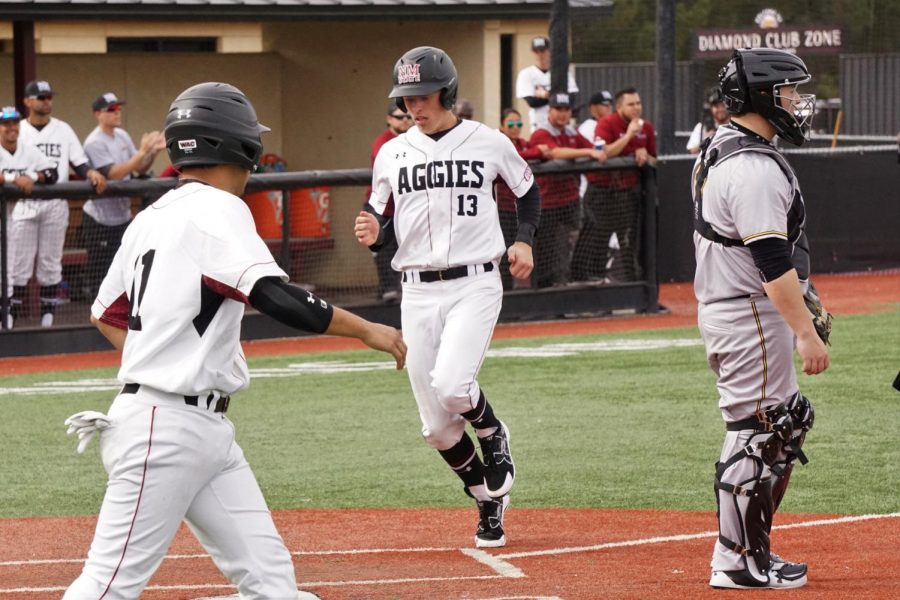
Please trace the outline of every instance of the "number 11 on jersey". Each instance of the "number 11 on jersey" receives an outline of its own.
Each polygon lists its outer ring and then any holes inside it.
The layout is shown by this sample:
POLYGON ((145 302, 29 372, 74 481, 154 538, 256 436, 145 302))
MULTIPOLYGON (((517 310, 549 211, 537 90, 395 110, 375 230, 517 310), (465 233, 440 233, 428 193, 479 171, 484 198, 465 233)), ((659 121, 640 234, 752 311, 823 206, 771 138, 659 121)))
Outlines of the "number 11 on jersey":
POLYGON ((155 250, 150 250, 136 260, 134 277, 132 283, 131 293, 129 297, 129 316, 128 329, 137 331, 141 331, 140 305, 145 291, 155 255, 155 250), (135 291, 135 283, 140 280, 139 290, 135 291))

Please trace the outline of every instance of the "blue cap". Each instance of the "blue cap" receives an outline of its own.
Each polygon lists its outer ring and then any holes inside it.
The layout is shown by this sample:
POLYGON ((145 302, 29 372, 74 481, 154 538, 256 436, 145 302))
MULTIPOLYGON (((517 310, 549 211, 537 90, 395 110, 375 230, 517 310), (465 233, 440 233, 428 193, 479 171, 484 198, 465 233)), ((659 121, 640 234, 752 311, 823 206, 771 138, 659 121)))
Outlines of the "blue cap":
POLYGON ((4 106, 0 111, 0 123, 12 121, 22 121, 22 116, 14 106, 4 106))

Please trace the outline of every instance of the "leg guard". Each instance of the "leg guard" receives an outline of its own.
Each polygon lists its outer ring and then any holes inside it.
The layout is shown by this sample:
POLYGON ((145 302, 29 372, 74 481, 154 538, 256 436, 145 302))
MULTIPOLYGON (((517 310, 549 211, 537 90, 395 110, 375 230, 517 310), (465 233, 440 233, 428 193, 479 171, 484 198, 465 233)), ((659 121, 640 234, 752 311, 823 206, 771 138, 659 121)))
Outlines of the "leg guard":
POLYGON ((795 460, 799 460, 801 464, 808 464, 808 459, 802 449, 806 434, 813 427, 814 417, 814 410, 809 400, 798 391, 787 403, 784 407, 791 424, 790 434, 781 436, 784 442, 782 455, 771 466, 773 477, 773 496, 774 510, 777 511, 786 491, 794 465, 795 460))
POLYGON ((766 460, 775 458, 781 447, 781 442, 774 433, 761 433, 754 431, 730 432, 726 444, 730 446, 747 441, 745 445, 725 461, 717 463, 714 488, 718 504, 719 536, 718 540, 721 545, 738 555, 737 562, 731 554, 730 566, 724 570, 744 570, 749 578, 765 583, 771 562, 769 536, 773 511, 772 482, 766 460))

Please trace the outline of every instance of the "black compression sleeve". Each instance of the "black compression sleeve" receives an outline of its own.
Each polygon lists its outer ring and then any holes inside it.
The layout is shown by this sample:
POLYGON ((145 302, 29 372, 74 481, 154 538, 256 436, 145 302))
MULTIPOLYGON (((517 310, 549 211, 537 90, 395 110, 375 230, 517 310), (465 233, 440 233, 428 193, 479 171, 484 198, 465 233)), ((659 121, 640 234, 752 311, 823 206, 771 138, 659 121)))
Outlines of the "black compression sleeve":
POLYGON ((299 287, 286 283, 275 277, 266 277, 257 281, 249 296, 251 306, 282 323, 301 330, 317 333, 324 333, 328 328, 334 315, 332 306, 311 293, 299 287))
POLYGON ((536 182, 524 195, 516 200, 518 226, 516 240, 523 242, 533 247, 534 245, 534 236, 539 225, 541 213, 539 190, 536 182))
POLYGON ((87 173, 92 169, 90 163, 86 162, 82 164, 74 167, 74 170, 77 175, 83 179, 87 179, 87 173))
POLYGON ((523 98, 526 102, 530 108, 538 108, 549 104, 549 98, 539 98, 531 96, 523 98))
POLYGON ((772 237, 753 242, 747 245, 751 253, 755 265, 759 271, 762 281, 767 282, 773 281, 794 268, 791 259, 789 243, 786 239, 772 237))

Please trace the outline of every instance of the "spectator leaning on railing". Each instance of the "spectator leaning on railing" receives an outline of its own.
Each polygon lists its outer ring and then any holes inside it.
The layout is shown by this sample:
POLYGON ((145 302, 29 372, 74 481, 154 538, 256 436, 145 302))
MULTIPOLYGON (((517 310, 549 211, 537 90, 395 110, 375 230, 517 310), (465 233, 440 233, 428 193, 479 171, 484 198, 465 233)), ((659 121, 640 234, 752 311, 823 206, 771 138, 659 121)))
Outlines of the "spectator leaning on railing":
MULTIPOLYGON (((616 235, 623 267, 622 275, 626 281, 636 280, 642 274, 638 259, 641 190, 640 185, 640 174, 633 169, 625 169, 594 174, 591 186, 596 185, 603 189, 588 192, 590 199, 588 209, 595 213, 597 220, 600 260, 597 276, 605 276, 605 252, 612 234, 616 235)), ((609 157, 622 156, 634 156, 637 165, 656 164, 656 145, 655 132, 650 122, 642 119, 642 106, 640 96, 636 89, 628 88, 615 93, 616 111, 597 122, 596 136, 605 140, 604 149, 609 157)))
MULTIPOLYGON (((34 183, 56 183, 58 175, 54 163, 33 145, 19 141, 21 115, 15 107, 7 106, 0 109, 0 171, 3 175, 4 184, 14 185, 27 194, 31 193, 34 183)), ((11 309, 7 317, 6 327, 11 329, 19 314, 25 292, 25 286, 13 286, 11 297, 11 309)), ((20 200, 15 205, 11 212, 13 220, 25 219, 38 212, 38 201, 20 200)))
MULTIPOLYGON (((10 225, 10 277, 13 287, 26 286, 34 270, 40 288, 41 326, 48 327, 53 324, 55 307, 58 303, 59 285, 62 279, 62 259, 66 233, 69 223, 69 204, 65 198, 31 201, 21 200, 18 204, 29 209, 16 211, 10 225)), ((21 122, 19 142, 34 145, 56 166, 59 184, 69 181, 70 166, 78 176, 89 181, 97 192, 102 193, 106 187, 106 178, 92 167, 76 134, 68 124, 52 116, 54 93, 48 81, 28 82, 24 92, 24 102, 28 112, 27 119, 21 122)))
MULTIPOLYGON (((537 160, 549 158, 549 147, 545 144, 529 145, 527 140, 521 136, 523 123, 521 114, 517 110, 510 108, 505 108, 502 113, 500 129, 512 142, 521 157, 527 160, 537 160)), ((516 241, 518 217, 516 210, 516 197, 507 184, 500 178, 496 178, 495 183, 495 191, 501 228, 506 246, 510 246, 516 241)), ((513 286, 513 278, 509 270, 508 257, 502 256, 500 264, 500 272, 504 290, 510 290, 513 286)))
MULTIPOLYGON (((114 93, 108 92, 97 97, 93 102, 92 107, 98 126, 85 138, 84 149, 92 164, 109 180, 128 180, 135 174, 147 174, 158 153, 165 149, 165 139, 159 131, 153 131, 142 135, 140 148, 136 148, 129 134, 121 127, 123 102, 114 93)), ((89 199, 84 206, 82 234, 88 253, 88 263, 85 276, 89 297, 93 297, 121 242, 122 236, 131 219, 131 200, 127 197, 89 199)))
MULTIPOLYGON (((566 283, 569 275, 570 245, 570 235, 579 229, 579 205, 578 176, 571 174, 537 176, 537 181, 541 191, 542 223, 535 240, 535 266, 533 280, 535 287, 546 287, 566 283)), ((543 144, 547 146, 549 158, 554 160, 565 159, 591 158, 604 163, 608 159, 605 151, 597 149, 568 125, 573 114, 569 94, 556 92, 550 96, 548 120, 534 132, 530 140, 531 146, 543 144)))

